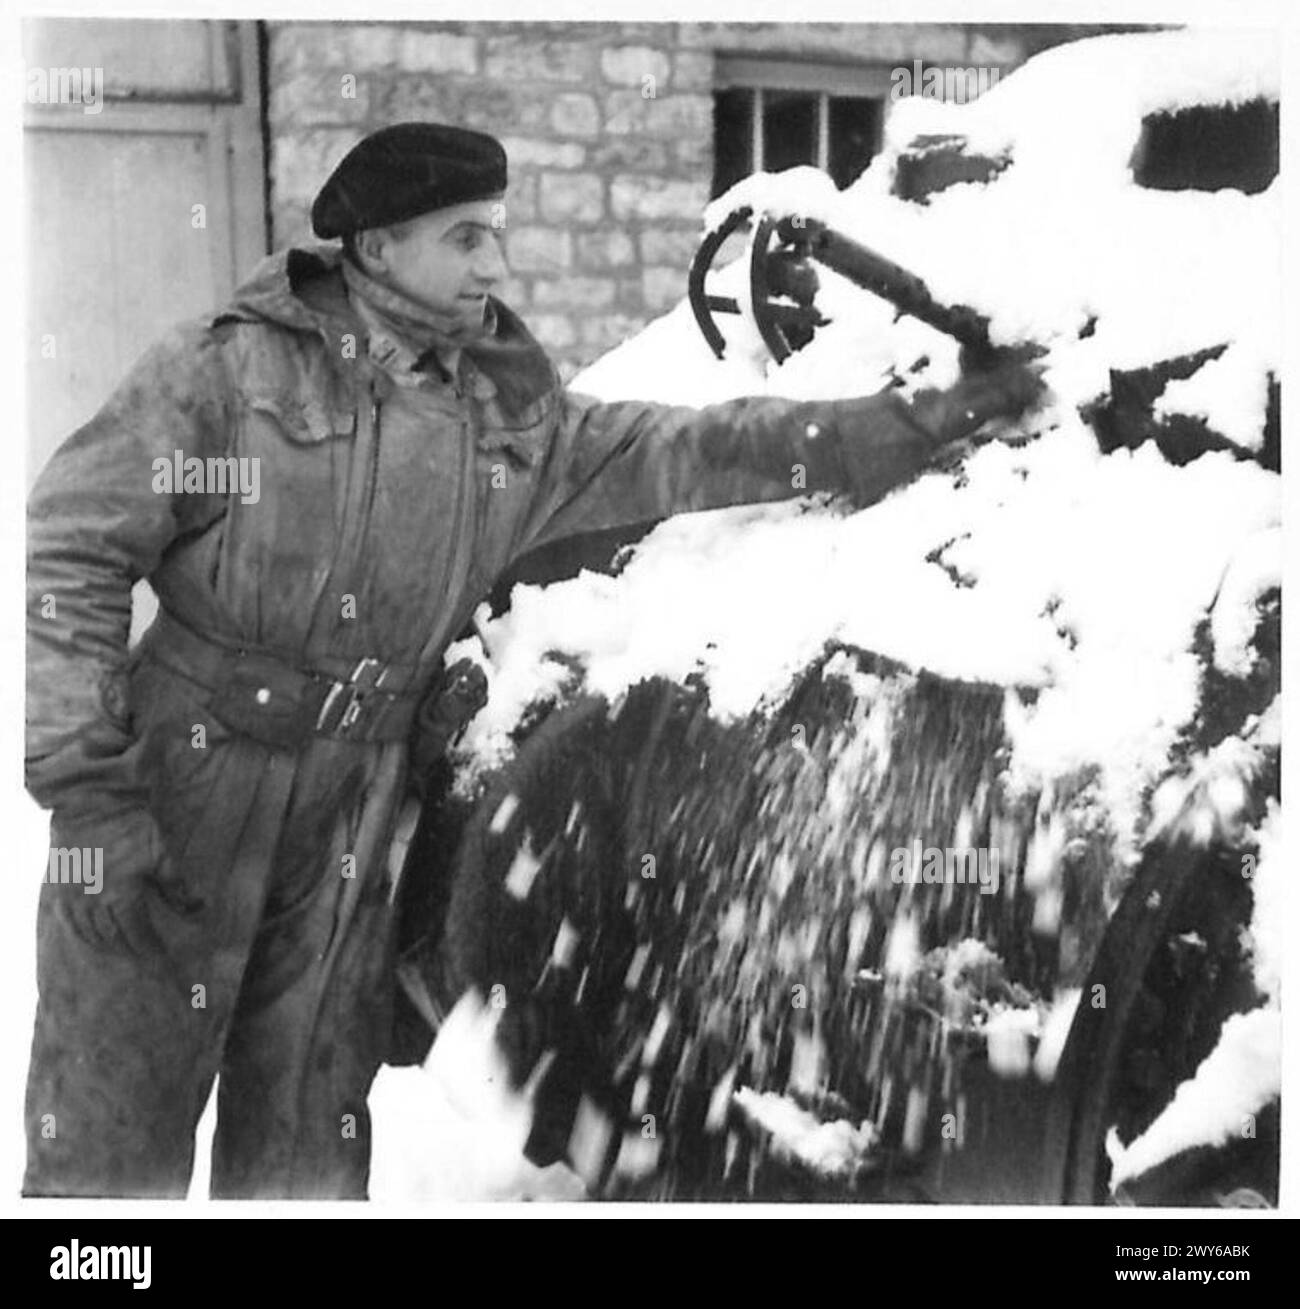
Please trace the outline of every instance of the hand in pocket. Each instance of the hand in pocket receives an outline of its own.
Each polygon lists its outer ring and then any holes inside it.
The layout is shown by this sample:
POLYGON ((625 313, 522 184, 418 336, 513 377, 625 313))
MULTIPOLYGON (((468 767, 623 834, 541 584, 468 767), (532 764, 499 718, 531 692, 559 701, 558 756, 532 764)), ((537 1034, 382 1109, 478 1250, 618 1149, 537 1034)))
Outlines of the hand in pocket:
POLYGON ((150 916, 149 893, 158 879, 166 877, 170 865, 157 824, 144 807, 91 819, 56 813, 52 823, 47 895, 57 896, 71 929, 82 941, 96 949, 123 949, 140 956, 157 953, 162 945, 150 916))

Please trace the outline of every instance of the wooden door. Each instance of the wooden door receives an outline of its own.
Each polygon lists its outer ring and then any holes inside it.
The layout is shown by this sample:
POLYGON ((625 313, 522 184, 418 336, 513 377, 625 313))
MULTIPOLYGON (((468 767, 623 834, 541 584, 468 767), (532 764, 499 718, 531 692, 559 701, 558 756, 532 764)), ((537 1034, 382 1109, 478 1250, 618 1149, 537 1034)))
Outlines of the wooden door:
POLYGON ((257 25, 231 21, 35 19, 23 23, 25 74, 24 170, 27 339, 28 487, 57 445, 94 413, 137 357, 172 323, 204 313, 224 301, 267 250, 257 25))

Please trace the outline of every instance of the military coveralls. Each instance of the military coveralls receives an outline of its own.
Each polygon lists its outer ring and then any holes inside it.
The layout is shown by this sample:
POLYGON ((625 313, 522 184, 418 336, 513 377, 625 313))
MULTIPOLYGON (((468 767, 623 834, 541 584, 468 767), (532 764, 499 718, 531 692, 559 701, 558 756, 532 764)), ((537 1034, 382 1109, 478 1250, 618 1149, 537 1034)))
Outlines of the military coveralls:
POLYGON ((390 1023, 393 889, 384 857, 407 782, 406 740, 311 722, 295 704, 305 671, 336 692, 361 667, 408 700, 436 676, 444 650, 508 564, 526 550, 565 535, 710 507, 803 495, 792 465, 805 465, 808 489, 846 490, 864 504, 911 476, 954 431, 951 413, 908 405, 895 394, 818 404, 755 397, 697 409, 637 402, 603 403, 564 390, 545 353, 507 306, 494 301, 496 332, 464 351, 454 380, 430 372, 396 378, 377 363, 345 291, 337 253, 325 248, 271 255, 219 315, 176 329, 142 358, 100 411, 59 449, 38 479, 30 505, 28 788, 52 814, 52 846, 103 849, 103 891, 46 881, 38 914, 39 1001, 27 1096, 28 1194, 184 1195, 192 1168, 195 1130, 215 1075, 220 1072, 213 1194, 252 1197, 364 1197, 368 1172, 367 1092, 383 1056, 390 1023), (193 456, 259 459, 260 499, 246 504, 237 491, 155 491, 153 461, 193 456), (131 585, 144 576, 160 597, 161 618, 127 656, 131 585), (212 651, 241 672, 214 674, 212 651))

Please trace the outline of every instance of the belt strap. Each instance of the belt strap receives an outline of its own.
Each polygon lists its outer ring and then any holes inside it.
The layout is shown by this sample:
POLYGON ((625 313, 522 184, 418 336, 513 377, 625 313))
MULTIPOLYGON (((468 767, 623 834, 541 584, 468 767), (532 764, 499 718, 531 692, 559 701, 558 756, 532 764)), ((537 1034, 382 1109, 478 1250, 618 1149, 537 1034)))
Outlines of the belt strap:
POLYGON ((355 742, 395 741, 407 739, 425 688, 421 685, 412 686, 417 668, 411 664, 390 664, 374 657, 329 661, 329 669, 301 668, 281 653, 198 632, 162 608, 146 639, 149 653, 161 663, 215 692, 210 708, 215 718, 232 730, 277 748, 297 748, 313 735, 355 742))

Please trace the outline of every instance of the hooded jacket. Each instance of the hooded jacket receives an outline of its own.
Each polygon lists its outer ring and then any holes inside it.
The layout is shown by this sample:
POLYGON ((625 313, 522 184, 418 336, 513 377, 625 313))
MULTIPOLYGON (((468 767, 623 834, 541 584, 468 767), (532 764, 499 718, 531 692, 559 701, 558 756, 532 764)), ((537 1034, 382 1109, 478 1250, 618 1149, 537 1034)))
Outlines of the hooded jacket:
POLYGON ((512 310, 495 300, 496 333, 464 351, 458 379, 390 374, 376 363, 344 290, 337 253, 326 248, 271 255, 218 315, 176 328, 137 363, 103 408, 58 450, 37 480, 29 505, 28 788, 76 826, 141 828, 148 784, 130 704, 127 647, 132 582, 147 577, 165 609, 195 629, 282 653, 298 663, 371 657, 415 667, 426 678, 500 572, 524 551, 569 534, 660 518, 678 512, 836 489, 867 503, 918 470, 938 441, 892 393, 839 403, 746 398, 701 409, 639 402, 604 403, 563 389, 552 363, 512 310), (256 499, 234 490, 240 468, 256 467, 256 499), (203 460, 207 477, 188 491, 176 474, 203 460))

